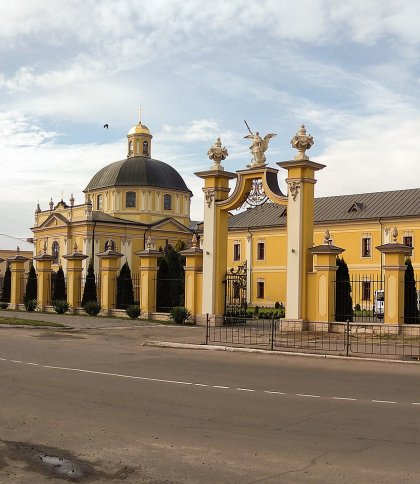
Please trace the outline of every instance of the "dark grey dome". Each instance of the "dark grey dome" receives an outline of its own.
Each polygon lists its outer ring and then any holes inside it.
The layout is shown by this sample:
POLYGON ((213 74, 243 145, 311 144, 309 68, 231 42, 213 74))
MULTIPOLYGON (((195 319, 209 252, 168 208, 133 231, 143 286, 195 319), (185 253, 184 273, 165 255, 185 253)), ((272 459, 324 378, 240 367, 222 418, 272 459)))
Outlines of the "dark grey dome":
POLYGON ((138 157, 131 157, 124 160, 114 162, 106 166, 97 172, 86 187, 84 191, 116 186, 139 186, 163 188, 184 191, 192 193, 188 188, 180 174, 171 166, 161 161, 140 156, 138 157))

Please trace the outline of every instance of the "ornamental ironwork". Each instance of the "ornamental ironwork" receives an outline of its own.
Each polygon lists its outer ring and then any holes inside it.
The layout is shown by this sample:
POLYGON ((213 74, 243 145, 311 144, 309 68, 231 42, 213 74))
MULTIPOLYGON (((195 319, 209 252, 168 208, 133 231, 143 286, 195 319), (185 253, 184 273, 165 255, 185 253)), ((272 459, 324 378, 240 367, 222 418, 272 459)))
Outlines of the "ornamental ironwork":
POLYGON ((264 190, 263 184, 261 179, 253 179, 252 182, 251 188, 247 195, 243 204, 241 208, 249 207, 253 207, 261 205, 267 202, 268 198, 264 190))

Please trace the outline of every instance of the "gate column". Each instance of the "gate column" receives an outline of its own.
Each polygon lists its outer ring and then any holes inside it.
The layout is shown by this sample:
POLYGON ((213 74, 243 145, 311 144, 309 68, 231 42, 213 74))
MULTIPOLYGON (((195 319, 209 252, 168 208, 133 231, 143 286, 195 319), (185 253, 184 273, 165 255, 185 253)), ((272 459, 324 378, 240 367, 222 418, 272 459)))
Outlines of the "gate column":
POLYGON ((293 321, 298 323, 308 319, 307 306, 308 290, 307 292, 308 275, 313 269, 313 255, 307 250, 313 247, 314 219, 314 186, 316 182, 314 175, 316 171, 323 169, 325 165, 311 161, 305 153, 313 144, 313 137, 306 134, 306 130, 303 124, 291 142, 292 146, 299 151, 293 160, 276 163, 281 167, 288 170, 288 176, 286 180, 288 187, 287 222, 287 259, 286 320, 293 321))
POLYGON ((203 287, 202 281, 203 261, 203 250, 197 247, 198 243, 195 233, 192 240, 192 248, 184 250, 180 253, 186 258, 185 271, 185 306, 191 313, 192 322, 196 322, 202 318, 198 317, 197 319, 197 314, 201 314, 201 306, 203 287))
POLYGON ((150 236, 147 241, 145 250, 136 252, 136 255, 139 255, 140 259, 140 265, 139 269, 140 275, 140 304, 143 317, 147 319, 150 318, 152 312, 156 311, 157 284, 158 260, 163 254, 163 253, 152 248, 152 244, 150 236))
POLYGON ((47 254, 47 248, 45 243, 42 255, 33 257, 36 262, 36 267, 38 275, 37 282, 37 289, 38 287, 37 296, 38 306, 40 311, 45 311, 47 304, 50 303, 51 295, 51 278, 52 270, 51 266, 54 259, 53 255, 47 254))
POLYGON ((74 314, 76 313, 76 309, 81 305, 82 294, 81 293, 81 281, 83 268, 82 265, 83 261, 89 257, 78 251, 76 242, 74 245, 74 252, 63 256, 63 258, 67 260, 67 274, 68 278, 67 283, 67 298, 70 305, 70 312, 74 314))
POLYGON ((105 316, 109 315, 114 307, 116 296, 116 279, 119 266, 119 261, 123 254, 110 249, 100 253, 96 254, 100 261, 101 299, 102 312, 105 316))
POLYGON ((404 324, 404 275, 406 268, 405 261, 406 257, 411 255, 414 248, 397 243, 398 231, 395 226, 392 233, 394 242, 375 247, 384 255, 384 324, 404 324))
POLYGON ((24 273, 24 265, 29 259, 25 257, 20 255, 20 250, 17 246, 17 255, 9 259, 10 264, 11 278, 11 290, 10 309, 14 309, 17 310, 19 305, 23 302, 23 286, 22 281, 24 273))

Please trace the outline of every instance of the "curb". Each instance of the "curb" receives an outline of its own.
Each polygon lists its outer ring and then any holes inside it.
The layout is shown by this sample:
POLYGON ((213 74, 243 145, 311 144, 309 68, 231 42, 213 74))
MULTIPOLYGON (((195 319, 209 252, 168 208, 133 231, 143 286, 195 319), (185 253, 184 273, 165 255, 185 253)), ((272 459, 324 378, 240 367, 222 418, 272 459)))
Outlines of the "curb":
POLYGON ((164 348, 183 349, 201 350, 210 351, 219 351, 236 352, 260 354, 273 355, 283 355, 290 356, 311 357, 329 359, 340 359, 356 361, 368 361, 386 363, 413 364, 419 364, 420 361, 410 361, 380 358, 368 357, 347 356, 311 353, 305 353, 286 351, 274 351, 261 349, 211 345, 198 344, 178 343, 159 341, 145 341, 142 346, 147 346, 164 348))

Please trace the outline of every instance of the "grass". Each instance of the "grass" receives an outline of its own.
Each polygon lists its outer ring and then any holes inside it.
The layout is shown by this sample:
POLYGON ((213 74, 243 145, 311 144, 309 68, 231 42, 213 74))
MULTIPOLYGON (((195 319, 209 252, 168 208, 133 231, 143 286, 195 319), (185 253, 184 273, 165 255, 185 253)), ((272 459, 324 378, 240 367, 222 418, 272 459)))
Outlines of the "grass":
POLYGON ((0 315, 0 325, 14 325, 18 326, 20 325, 24 326, 43 327, 47 326, 50 327, 58 327, 62 328, 65 327, 63 324, 55 323, 40 321, 32 321, 34 320, 16 318, 2 317, 0 315))

